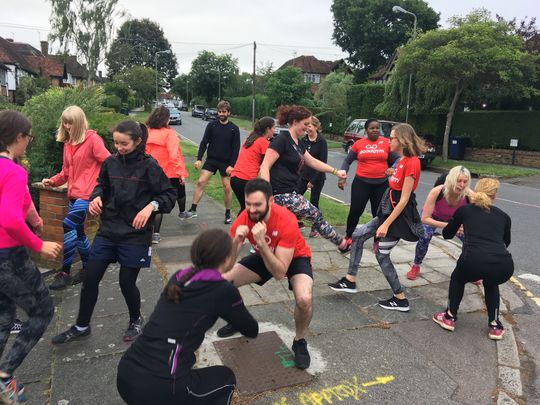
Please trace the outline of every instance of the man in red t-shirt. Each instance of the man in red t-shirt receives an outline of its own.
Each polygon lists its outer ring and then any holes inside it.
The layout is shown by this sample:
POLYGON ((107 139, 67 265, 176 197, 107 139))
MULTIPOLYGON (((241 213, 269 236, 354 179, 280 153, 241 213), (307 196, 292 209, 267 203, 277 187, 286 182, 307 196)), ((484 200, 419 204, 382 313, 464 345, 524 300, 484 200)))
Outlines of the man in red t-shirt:
MULTIPOLYGON (((296 225, 297 221, 295 215, 285 208, 274 204, 271 185, 263 179, 252 179, 245 186, 245 199, 246 207, 233 223, 230 232, 231 236, 239 241, 237 254, 247 238, 256 252, 243 258, 228 272, 223 275, 225 279, 230 281, 238 287, 248 284, 255 283, 262 285, 272 278, 281 280, 287 277, 289 282, 289 289, 293 291, 296 304, 294 315, 296 328, 296 335, 293 342, 292 349, 295 355, 296 368, 305 369, 310 366, 310 358, 305 337, 312 315, 312 298, 313 276, 311 264, 311 252, 296 225)), ((237 331, 228 324, 217 331, 219 337, 229 337, 237 331)))

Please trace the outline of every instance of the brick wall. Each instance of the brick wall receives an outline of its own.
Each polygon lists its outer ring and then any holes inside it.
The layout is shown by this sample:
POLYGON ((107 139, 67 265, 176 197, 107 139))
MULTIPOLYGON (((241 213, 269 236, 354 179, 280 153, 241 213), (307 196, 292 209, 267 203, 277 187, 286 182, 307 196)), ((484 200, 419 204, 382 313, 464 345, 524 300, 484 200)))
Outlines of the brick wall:
MULTIPOLYGON (((53 241, 63 243, 63 220, 66 216, 69 201, 67 197, 67 187, 46 188, 40 183, 33 183, 32 188, 39 190, 39 213, 44 222, 43 231, 40 237, 43 240, 53 241)), ((62 253, 57 260, 45 260, 39 255, 34 255, 33 257, 40 267, 52 269, 56 269, 62 267, 62 253)), ((99 227, 99 219, 88 215, 85 224, 85 231, 89 239, 92 241, 99 227)), ((74 260, 74 266, 81 260, 76 252, 74 260)))
MULTIPOLYGON (((511 165, 512 163, 512 157, 513 151, 508 149, 484 149, 469 147, 465 148, 465 154, 464 159, 466 160, 490 163, 504 164, 511 165)), ((515 165, 519 166, 536 168, 540 168, 540 152, 516 150, 515 153, 515 165)))

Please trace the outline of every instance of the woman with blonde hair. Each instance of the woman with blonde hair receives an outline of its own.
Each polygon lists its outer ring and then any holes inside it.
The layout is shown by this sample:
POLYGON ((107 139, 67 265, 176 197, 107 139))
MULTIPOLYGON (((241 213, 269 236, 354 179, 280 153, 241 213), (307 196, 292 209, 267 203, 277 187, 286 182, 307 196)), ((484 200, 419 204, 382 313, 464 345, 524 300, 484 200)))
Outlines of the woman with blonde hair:
POLYGON ((424 232, 419 214, 416 207, 415 191, 420 179, 421 166, 418 156, 425 152, 425 146, 423 141, 409 124, 398 124, 392 129, 390 137, 390 150, 400 156, 393 173, 389 180, 389 187, 385 192, 381 200, 377 214, 371 221, 356 229, 352 237, 351 258, 347 275, 337 282, 329 284, 330 288, 336 291, 356 293, 356 277, 361 260, 364 242, 375 235, 374 249, 377 260, 393 292, 393 296, 386 300, 379 301, 378 305, 385 309, 406 312, 410 310, 409 304, 395 268, 390 258, 391 249, 396 246, 400 239, 417 242, 424 232))
POLYGON ((69 201, 68 212, 63 221, 64 237, 64 253, 62 269, 56 274, 55 279, 49 287, 54 290, 62 290, 73 284, 81 283, 90 249, 90 243, 84 232, 84 224, 89 204, 89 198, 96 184, 102 163, 110 154, 97 132, 88 128, 88 123, 84 112, 79 106, 69 106, 62 113, 57 134, 57 141, 64 143, 63 156, 63 164, 61 172, 50 178, 46 178, 41 181, 45 187, 56 187, 67 183, 67 194, 69 201), (78 250, 82 263, 83 268, 75 277, 71 277, 71 268, 76 248, 78 250))
MULTIPOLYGON (((458 208, 469 203, 471 175, 468 169, 463 166, 456 166, 449 171, 443 184, 434 187, 427 196, 421 215, 424 230, 424 234, 416 244, 414 263, 409 271, 406 275, 408 279, 414 280, 420 275, 420 267, 428 251, 429 245, 434 233, 437 228, 444 228, 455 212, 458 208)), ((462 232, 458 231, 457 236, 462 240, 462 232)))
POLYGON ((455 236, 462 225, 464 229, 464 237, 463 249, 450 280, 448 306, 445 311, 435 313, 432 319, 443 328, 450 331, 454 330, 460 303, 463 296, 465 284, 475 280, 482 279, 485 293, 485 300, 488 313, 488 338, 495 340, 500 340, 504 333, 504 328, 499 319, 499 307, 500 303, 499 286, 509 280, 514 270, 513 258, 507 249, 511 240, 511 219, 506 213, 493 205, 500 185, 498 180, 491 178, 479 179, 476 185, 475 192, 471 197, 471 204, 459 208, 443 230, 443 235, 446 240, 455 236))

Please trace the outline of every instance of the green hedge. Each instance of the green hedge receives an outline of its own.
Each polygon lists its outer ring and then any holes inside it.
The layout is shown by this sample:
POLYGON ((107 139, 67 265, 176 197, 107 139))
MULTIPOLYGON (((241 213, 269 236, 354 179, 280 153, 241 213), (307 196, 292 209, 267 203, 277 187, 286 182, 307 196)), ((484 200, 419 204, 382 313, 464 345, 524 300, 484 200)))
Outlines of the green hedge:
POLYGON ((99 135, 103 138, 105 145, 109 151, 113 152, 115 150, 114 145, 112 138, 112 131, 115 126, 119 123, 123 121, 130 119, 125 115, 112 112, 98 112, 100 113, 95 113, 88 116, 89 127, 97 131, 99 135))
POLYGON ((374 111, 376 106, 384 101, 384 85, 378 84, 371 84, 360 84, 351 86, 347 93, 347 99, 348 115, 352 118, 368 118, 377 116, 374 111))
MULTIPOLYGON (((231 112, 235 115, 247 117, 251 117, 252 113, 252 96, 247 96, 243 97, 233 97, 227 100, 231 103, 231 112)), ((272 108, 269 100, 267 96, 263 95, 255 95, 255 115, 257 119, 264 116, 273 116, 274 112, 272 108)))
POLYGON ((122 100, 119 96, 115 95, 109 95, 107 96, 106 96, 103 102, 103 106, 109 108, 114 109, 114 111, 119 112, 120 109, 122 105, 122 100))

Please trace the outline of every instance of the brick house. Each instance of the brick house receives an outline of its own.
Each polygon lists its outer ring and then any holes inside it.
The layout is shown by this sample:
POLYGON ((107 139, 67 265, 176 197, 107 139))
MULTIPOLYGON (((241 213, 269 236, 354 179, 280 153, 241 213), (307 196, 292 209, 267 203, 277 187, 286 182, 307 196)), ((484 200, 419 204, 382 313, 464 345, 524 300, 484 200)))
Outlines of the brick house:
MULTIPOLYGON (((35 77, 39 75, 39 71, 34 68, 23 55, 19 54, 17 45, 13 40, 0 37, 0 64, 4 66, 0 71, 4 72, 5 91, 7 96, 11 101, 15 101, 15 92, 20 79, 23 77, 35 77)), ((0 77, 3 75, 0 72, 0 77)))
POLYGON ((295 67, 300 69, 304 76, 304 81, 312 84, 311 90, 313 94, 321 82, 327 75, 334 71, 339 67, 343 65, 344 61, 343 60, 333 61, 326 61, 320 60, 313 56, 309 55, 302 55, 286 61, 278 70, 288 67, 295 67))

